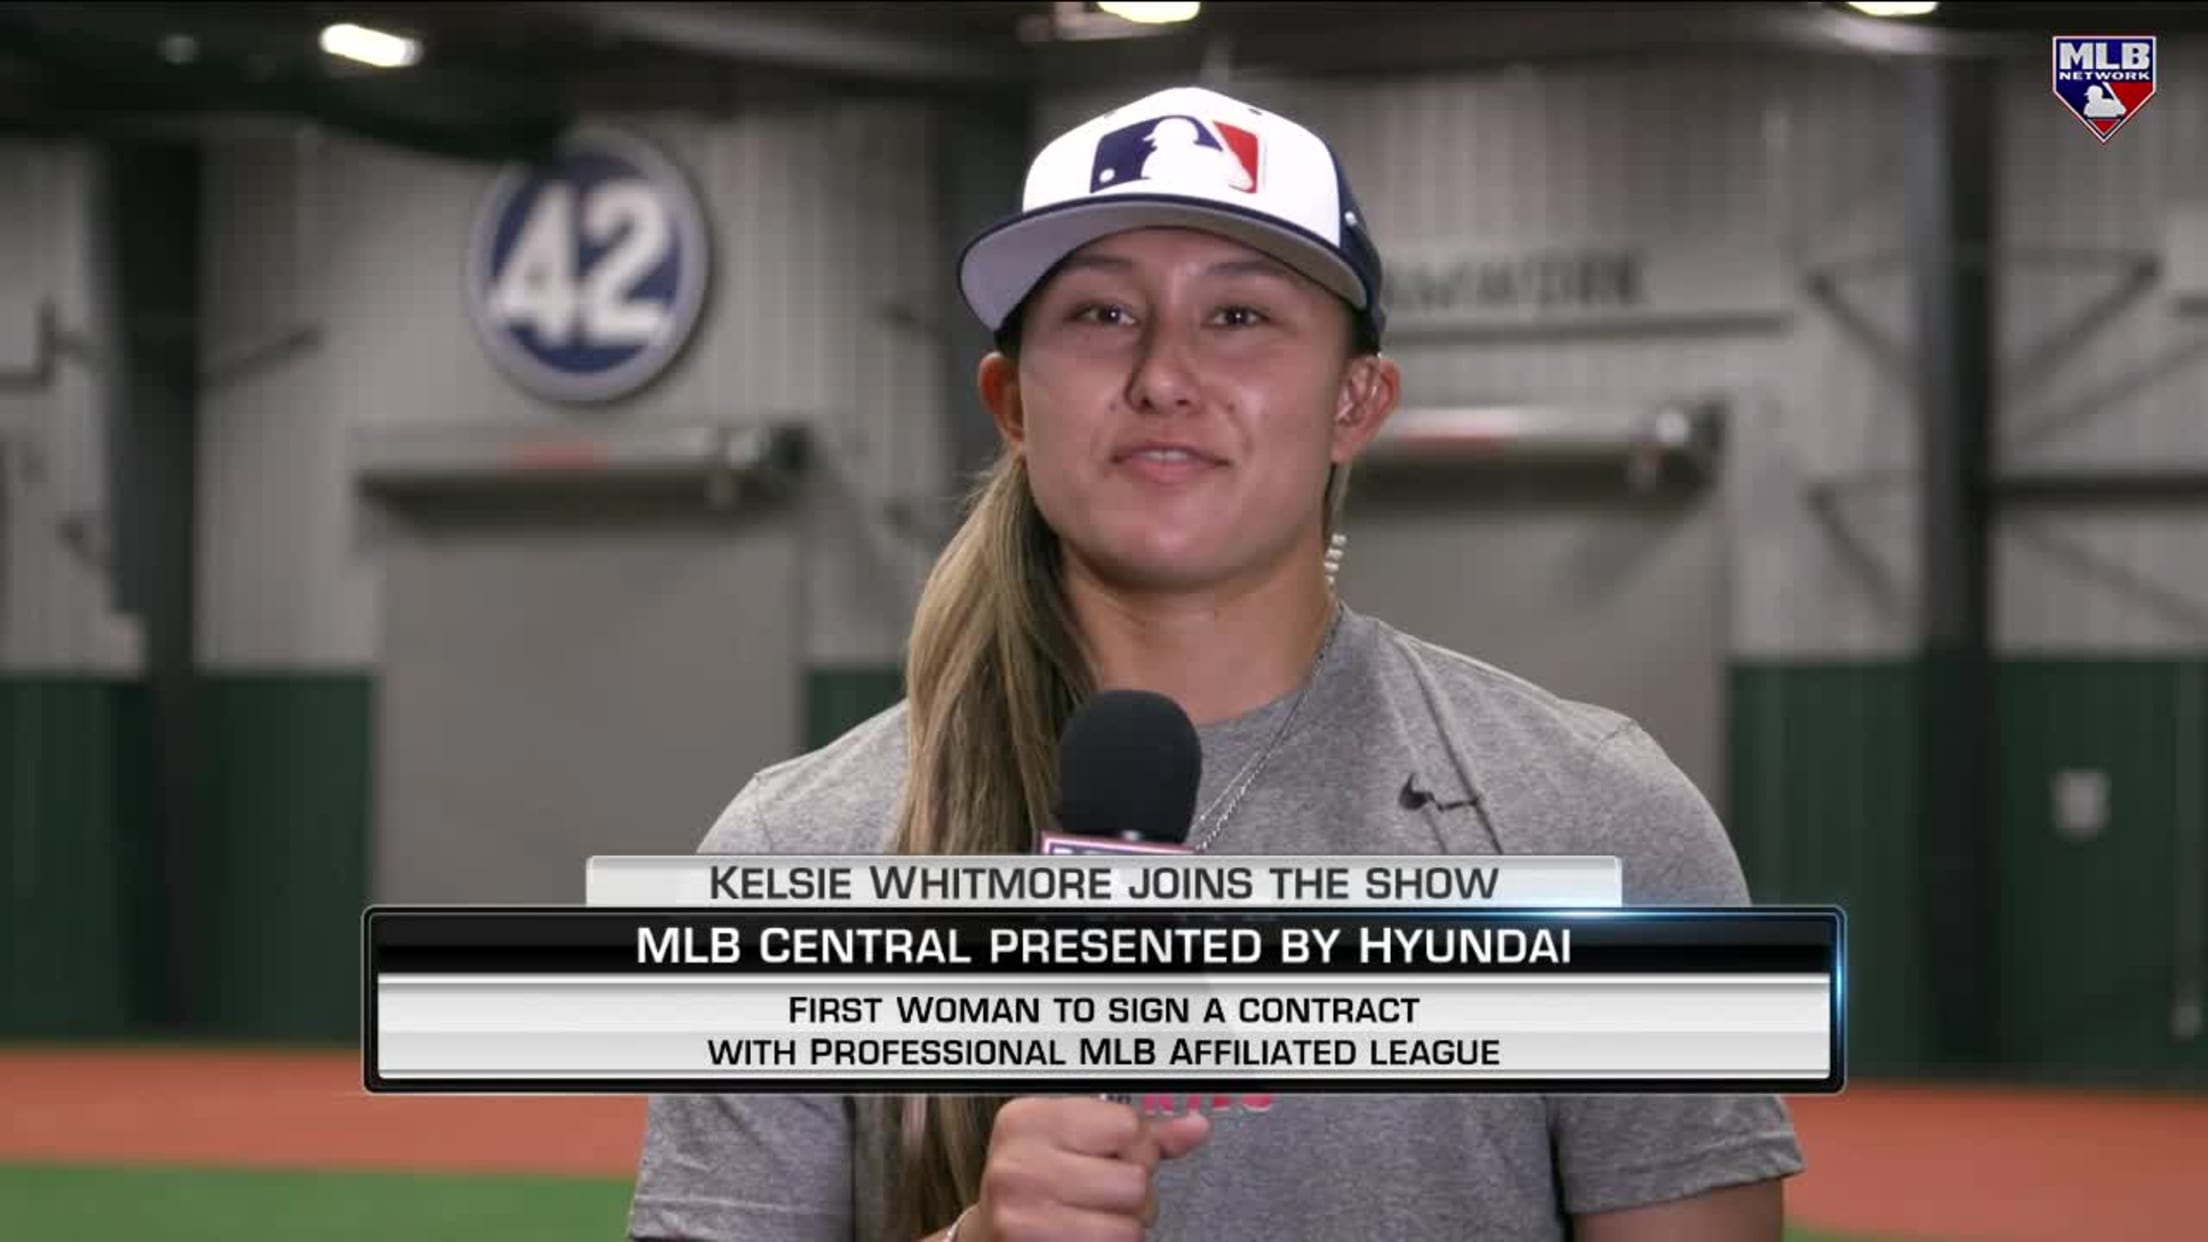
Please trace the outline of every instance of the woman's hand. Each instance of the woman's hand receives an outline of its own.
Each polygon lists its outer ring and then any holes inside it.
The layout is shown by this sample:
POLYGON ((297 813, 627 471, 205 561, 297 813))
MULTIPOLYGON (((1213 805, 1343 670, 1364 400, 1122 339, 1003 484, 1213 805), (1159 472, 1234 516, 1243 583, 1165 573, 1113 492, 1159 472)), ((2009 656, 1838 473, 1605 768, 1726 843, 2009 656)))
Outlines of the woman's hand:
POLYGON ((1199 1147, 1209 1135, 1210 1121, 1201 1113, 1145 1120, 1132 1106, 1098 1098, 1028 1098, 1011 1100, 997 1112, 978 1199, 958 1233, 959 1242, 1140 1242, 1158 1212, 1153 1178, 1160 1160, 1178 1158, 1199 1147))

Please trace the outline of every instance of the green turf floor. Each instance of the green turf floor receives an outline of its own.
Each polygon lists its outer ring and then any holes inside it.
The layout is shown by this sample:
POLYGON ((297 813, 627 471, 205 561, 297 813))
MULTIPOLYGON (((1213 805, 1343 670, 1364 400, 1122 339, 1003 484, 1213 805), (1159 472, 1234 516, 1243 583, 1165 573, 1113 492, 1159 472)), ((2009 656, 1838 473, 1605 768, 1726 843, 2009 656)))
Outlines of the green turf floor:
POLYGON ((28 1239, 84 1239, 88 1242, 238 1242, 243 1239, 306 1240, 317 1242, 523 1242, 600 1242, 621 1237, 630 1184, 626 1180, 350 1172, 39 1166, 0 1166, 0 1236, 28 1239))
MULTIPOLYGON (((631 1183, 621 1179, 170 1168, 0 1165, 0 1235, 10 1238, 129 1242, 237 1242, 241 1239, 328 1242, 601 1242, 620 1238, 631 1183)), ((1792 1230, 1786 1242, 1872 1242, 1792 1230)))

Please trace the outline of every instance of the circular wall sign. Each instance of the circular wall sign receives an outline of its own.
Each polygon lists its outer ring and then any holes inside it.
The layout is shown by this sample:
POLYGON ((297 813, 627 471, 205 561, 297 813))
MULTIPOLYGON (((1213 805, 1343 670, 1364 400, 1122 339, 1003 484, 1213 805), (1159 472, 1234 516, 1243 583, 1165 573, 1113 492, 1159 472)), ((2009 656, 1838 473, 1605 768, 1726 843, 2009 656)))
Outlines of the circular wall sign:
POLYGON ((670 160, 641 139, 603 126, 571 131, 548 163, 510 166, 496 178, 477 215, 467 267, 467 302, 479 336, 499 367, 524 390, 551 401, 579 403, 611 401, 636 392, 663 374, 687 342, 704 306, 710 263, 704 215, 688 181, 670 160))

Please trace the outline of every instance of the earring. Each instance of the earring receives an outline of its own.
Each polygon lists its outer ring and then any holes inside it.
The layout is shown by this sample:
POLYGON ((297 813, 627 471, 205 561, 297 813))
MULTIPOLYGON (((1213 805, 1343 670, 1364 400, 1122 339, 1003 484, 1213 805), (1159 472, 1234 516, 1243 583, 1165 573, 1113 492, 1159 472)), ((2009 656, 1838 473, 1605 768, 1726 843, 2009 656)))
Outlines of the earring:
POLYGON ((1340 569, 1346 545, 1346 533, 1337 532, 1331 535, 1328 548, 1323 559, 1324 570, 1329 587, 1333 587, 1340 569))

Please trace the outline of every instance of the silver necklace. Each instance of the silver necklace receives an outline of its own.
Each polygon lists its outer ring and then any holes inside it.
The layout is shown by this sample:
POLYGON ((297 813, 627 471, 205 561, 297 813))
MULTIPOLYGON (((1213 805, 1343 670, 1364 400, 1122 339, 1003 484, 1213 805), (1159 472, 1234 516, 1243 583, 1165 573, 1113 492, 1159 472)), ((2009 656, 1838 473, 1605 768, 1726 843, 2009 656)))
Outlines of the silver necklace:
POLYGON ((1197 819, 1198 826, 1211 821, 1190 847, 1195 854, 1207 851, 1229 821, 1240 802, 1262 773, 1292 726, 1305 699, 1316 682, 1336 637, 1344 611, 1344 604, 1337 598, 1330 622, 1302 686, 1297 692, 1281 722, 1261 752, 1245 765, 1197 819))

